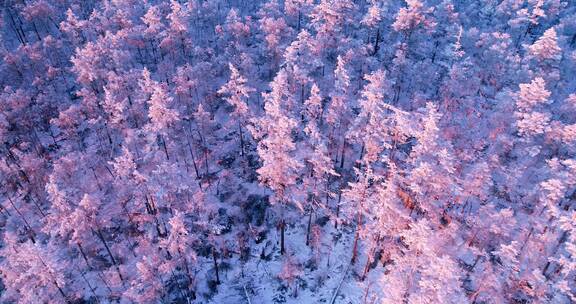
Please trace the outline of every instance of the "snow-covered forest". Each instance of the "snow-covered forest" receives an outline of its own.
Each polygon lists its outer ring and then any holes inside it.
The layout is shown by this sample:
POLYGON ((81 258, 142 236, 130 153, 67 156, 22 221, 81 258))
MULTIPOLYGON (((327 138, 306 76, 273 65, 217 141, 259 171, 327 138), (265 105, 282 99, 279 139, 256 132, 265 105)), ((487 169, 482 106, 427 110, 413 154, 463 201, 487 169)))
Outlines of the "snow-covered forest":
POLYGON ((2 0, 0 18, 0 303, 133 303, 232 304, 323 303, 327 304, 522 303, 576 303, 576 0, 2 0))

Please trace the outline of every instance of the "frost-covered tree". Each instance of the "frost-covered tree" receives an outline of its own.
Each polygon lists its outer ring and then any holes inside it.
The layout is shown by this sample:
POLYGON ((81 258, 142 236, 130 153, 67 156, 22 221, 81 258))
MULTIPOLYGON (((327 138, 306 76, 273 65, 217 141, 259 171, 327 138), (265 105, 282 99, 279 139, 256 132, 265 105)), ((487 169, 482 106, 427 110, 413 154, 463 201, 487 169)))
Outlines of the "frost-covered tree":
POLYGON ((239 303, 243 302, 462 303, 570 303, 575 301, 574 199, 576 188, 576 2, 563 0, 456 1, 452 0, 361 1, 343 0, 221 0, 89 1, 5 0, 0 15, 0 303, 239 303))
POLYGON ((264 95, 265 101, 265 115, 261 118, 253 120, 254 125, 251 129, 252 134, 258 141, 257 151, 262 161, 262 166, 257 170, 260 182, 270 188, 274 193, 272 203, 280 205, 281 218, 279 224, 281 232, 281 255, 285 252, 284 236, 286 223, 284 217, 285 207, 295 200, 291 195, 291 187, 295 185, 302 165, 300 161, 294 156, 295 145, 292 138, 292 129, 296 127, 296 120, 290 117, 285 108, 282 108, 282 101, 286 98, 290 98, 290 93, 287 89, 286 76, 286 72, 282 69, 272 83, 272 92, 264 95))
POLYGON ((30 242, 31 241, 20 243, 14 235, 8 234, 4 236, 5 246, 2 253, 7 259, 3 263, 3 268, 2 277, 7 290, 2 296, 6 300, 10 301, 29 302, 34 302, 39 301, 44 302, 69 303, 74 299, 73 292, 66 289, 68 283, 66 279, 66 273, 70 271, 69 265, 58 260, 54 254, 55 252, 46 246, 30 242))
POLYGON ((558 44, 556 31, 554 28, 550 28, 533 44, 529 48, 530 53, 534 56, 539 60, 558 60, 561 55, 561 50, 558 44))
POLYGON ((517 116, 518 120, 517 124, 520 134, 530 136, 542 134, 549 128, 550 114, 542 111, 543 105, 549 102, 549 98, 551 94, 546 88, 546 84, 543 78, 536 78, 529 83, 520 84, 520 91, 517 98, 516 104, 518 109, 515 115, 517 116))
POLYGON ((245 124, 250 115, 247 100, 249 96, 254 90, 246 84, 247 81, 232 64, 228 64, 231 72, 230 79, 226 84, 221 87, 218 93, 229 96, 224 98, 228 103, 234 107, 233 115, 234 115, 237 121, 240 140, 240 154, 244 156, 244 137, 242 129, 242 125, 245 124))

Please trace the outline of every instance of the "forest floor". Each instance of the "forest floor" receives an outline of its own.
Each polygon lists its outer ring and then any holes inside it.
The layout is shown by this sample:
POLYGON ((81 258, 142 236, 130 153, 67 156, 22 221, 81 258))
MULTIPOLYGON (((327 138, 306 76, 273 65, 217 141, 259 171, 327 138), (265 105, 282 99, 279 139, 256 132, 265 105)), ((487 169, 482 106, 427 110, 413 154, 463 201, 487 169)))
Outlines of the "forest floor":
MULTIPOLYGON (((243 265, 225 271, 221 276, 221 283, 218 287, 218 291, 207 303, 241 303, 258 304, 281 303, 349 303, 353 304, 370 303, 370 296, 365 300, 366 290, 359 285, 358 275, 365 261, 360 260, 355 265, 350 265, 353 239, 353 232, 350 227, 340 227, 336 230, 332 222, 327 223, 321 228, 330 244, 324 242, 318 252, 306 245, 306 220, 286 230, 286 242, 287 252, 283 257, 279 252, 279 232, 270 232, 269 240, 256 245, 251 251, 253 258, 244 263, 238 260, 237 254, 227 261, 230 265, 243 265), (278 276, 282 271, 286 259, 290 259, 294 263, 301 266, 294 271, 298 273, 296 280, 289 286, 280 282, 278 276), (272 254, 269 261, 261 259, 259 255, 262 251, 272 254), (316 266, 309 262, 314 259, 318 261, 316 266)), ((362 285, 370 286, 371 275, 369 275, 362 285)), ((372 271, 377 272, 380 266, 372 271)))

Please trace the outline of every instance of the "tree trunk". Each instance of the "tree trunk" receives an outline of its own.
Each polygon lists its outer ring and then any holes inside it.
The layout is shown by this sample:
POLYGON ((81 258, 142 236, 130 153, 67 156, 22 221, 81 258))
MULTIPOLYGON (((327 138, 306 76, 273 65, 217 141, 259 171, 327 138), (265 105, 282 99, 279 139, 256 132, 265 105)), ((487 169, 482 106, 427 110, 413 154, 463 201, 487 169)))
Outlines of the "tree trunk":
POLYGON ((311 229, 312 215, 312 210, 310 210, 309 215, 307 227, 306 244, 308 247, 309 245, 311 229))
MULTIPOLYGON (((364 155, 365 151, 365 144, 363 143, 361 147, 360 155, 359 160, 361 161, 364 155)), ((358 169, 361 169, 362 167, 362 165, 360 161, 358 164, 358 169)))
POLYGON ((192 288, 192 291, 191 288, 193 281, 190 269, 188 263, 187 259, 185 257, 182 253, 180 249, 178 249, 178 252, 183 262, 186 273, 187 281, 188 279, 187 291, 191 299, 195 299, 196 297, 195 292, 192 288))
POLYGON ((369 284, 366 288, 366 291, 364 297, 364 304, 365 304, 369 303, 367 301, 369 293, 370 286, 369 284))
POLYGON ((34 239, 35 234, 34 230, 32 228, 29 223, 24 216, 19 210, 16 206, 11 198, 7 195, 7 197, 12 206, 23 220, 29 232, 29 237, 34 244, 35 242, 35 237, 34 239))
POLYGON ((338 223, 340 208, 341 197, 342 195, 342 191, 343 190, 339 189, 338 199, 336 208, 336 212, 335 229, 339 228, 338 227, 338 223))
POLYGON ((92 268, 89 262, 88 261, 87 257, 84 251, 82 246, 81 245, 79 241, 77 244, 77 245, 81 254, 87 265, 90 270, 92 270, 92 268))
POLYGON ((102 191, 102 187, 93 167, 90 167, 91 170, 95 179, 97 185, 99 190, 102 191))
MULTIPOLYGON (((85 261, 89 270, 94 270, 90 264, 84 251, 82 246, 80 242, 77 243, 80 252, 83 257, 83 258, 85 261)), ((97 274, 98 276, 106 286, 110 293, 112 293, 112 291, 107 282, 104 278, 100 273, 100 271, 98 271, 97 274)))
POLYGON ((351 262, 353 265, 356 261, 358 252, 359 231, 358 232, 359 228, 357 228, 357 232, 356 230, 353 246, 353 250, 352 255, 351 262))
POLYGON ((94 296, 95 300, 96 298, 97 303, 100 303, 93 287, 90 283, 85 276, 85 275, 79 268, 79 271, 83 279, 89 288, 91 292, 94 296))
POLYGON ((197 179, 200 179, 200 177, 194 154, 193 149, 191 145, 190 140, 188 136, 186 136, 187 138, 187 144, 189 148, 189 150, 191 154, 192 161, 196 176, 197 179))
POLYGON ((359 235, 361 228, 361 222, 362 224, 361 218, 361 214, 359 211, 357 214, 357 219, 355 236, 352 256, 351 263, 354 264, 357 258, 358 252, 359 235))
POLYGON ((239 131, 240 141, 241 152, 241 156, 244 157, 244 141, 242 129, 240 120, 239 122, 238 120, 239 131))
POLYGON ((344 139, 341 152, 340 169, 342 169, 344 165, 345 157, 345 151, 346 145, 347 143, 345 137, 344 139))
POLYGON ((325 191, 325 205, 328 206, 329 206, 330 195, 329 191, 330 185, 330 175, 328 175, 326 176, 325 191))
POLYGON ((160 135, 160 138, 162 143, 163 149, 165 153, 167 160, 170 160, 169 155, 167 149, 166 143, 162 135, 160 135))
MULTIPOLYGON (((305 95, 304 88, 304 84, 301 84, 301 104, 303 108, 304 106, 305 102, 304 93, 305 95)), ((301 113, 301 121, 303 122, 305 117, 304 112, 303 110, 301 113)))
POLYGON ((56 281, 55 279, 53 282, 54 284, 57 288, 59 292, 62 296, 65 299, 66 303, 71 303, 66 295, 56 281))
POLYGON ((204 148, 205 168, 206 166, 206 176, 210 175, 209 174, 208 156, 208 150, 206 146, 204 148))
POLYGON ((9 218, 11 215, 9 211, 4 207, 1 205, 0 206, 0 212, 5 213, 6 213, 9 218))
POLYGON ((281 237, 280 244, 280 254, 283 255, 284 255, 285 251, 285 221, 283 218, 280 222, 281 237))
POLYGON ((302 14, 300 10, 298 12, 298 19, 297 30, 298 34, 300 32, 301 24, 301 16, 302 14))
POLYGON ((213 261, 215 269, 216 277, 216 284, 220 285, 219 270, 217 261, 216 250, 214 246, 212 249, 212 251, 213 261))
POLYGON ((372 56, 373 54, 373 56, 377 54, 379 48, 380 32, 380 28, 378 28, 377 31, 375 45, 374 50, 372 56))
POLYGON ((472 266, 471 271, 473 271, 479 261, 482 256, 480 255, 478 255, 475 260, 474 264, 472 266))
POLYGON ((204 128, 202 126, 199 131, 198 129, 197 131, 198 133, 203 147, 204 159, 205 163, 206 175, 207 177, 209 175, 208 156, 208 147, 205 136, 202 135, 206 132, 204 132, 204 128))
POLYGON ((520 46, 522 41, 527 35, 529 33, 530 33, 532 26, 531 22, 527 27, 525 32, 524 33, 519 35, 518 39, 515 46, 518 50, 520 46))
POLYGON ((476 304, 477 299, 480 293, 479 289, 478 291, 476 291, 474 295, 472 300, 472 304, 476 304))
POLYGON ((107 243, 104 238, 102 233, 100 229, 97 229, 95 232, 103 244, 111 260, 117 271, 119 277, 122 282, 124 282, 124 280, 122 276, 118 265, 107 243))
POLYGON ((374 250, 374 248, 372 248, 369 253, 367 257, 367 260, 361 277, 361 281, 364 281, 368 272, 369 272, 370 268, 371 265, 373 261, 371 260, 374 258, 372 258, 375 253, 374 250))

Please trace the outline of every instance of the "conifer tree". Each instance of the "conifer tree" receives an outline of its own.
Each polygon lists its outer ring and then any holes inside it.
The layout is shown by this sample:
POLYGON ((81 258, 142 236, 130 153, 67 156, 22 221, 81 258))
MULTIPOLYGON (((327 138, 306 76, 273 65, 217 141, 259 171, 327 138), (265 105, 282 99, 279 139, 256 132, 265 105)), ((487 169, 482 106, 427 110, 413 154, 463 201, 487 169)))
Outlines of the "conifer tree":
POLYGON ((237 121, 240 140, 240 153, 243 157, 245 153, 244 135, 242 129, 242 127, 246 122, 250 115, 248 105, 246 100, 254 90, 254 89, 246 85, 247 81, 232 64, 228 64, 231 72, 230 79, 225 85, 223 85, 217 93, 228 95, 225 99, 228 103, 234 107, 233 115, 237 121))
POLYGON ((302 166, 301 162, 295 158, 293 153, 296 147, 292 137, 292 130, 296 125, 296 121, 287 114, 285 109, 280 106, 284 98, 290 98, 289 92, 287 88, 286 77, 286 72, 282 69, 272 83, 272 92, 264 94, 265 102, 265 114, 262 118, 253 120, 254 125, 251 129, 252 134, 258 141, 257 151, 262 161, 262 166, 257 170, 260 182, 265 185, 273 191, 274 195, 271 202, 279 206, 280 210, 280 219, 278 224, 281 232, 280 249, 281 254, 285 254, 285 243, 284 236, 286 225, 284 214, 288 205, 292 203, 294 199, 291 195, 292 187, 296 184, 296 180, 299 176, 299 172, 302 166))

